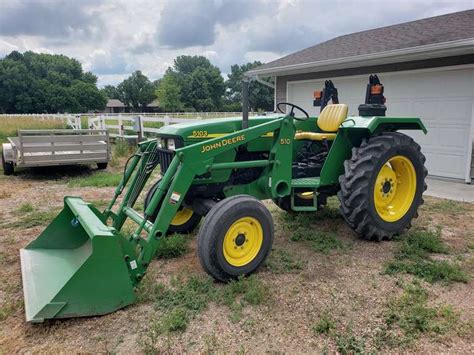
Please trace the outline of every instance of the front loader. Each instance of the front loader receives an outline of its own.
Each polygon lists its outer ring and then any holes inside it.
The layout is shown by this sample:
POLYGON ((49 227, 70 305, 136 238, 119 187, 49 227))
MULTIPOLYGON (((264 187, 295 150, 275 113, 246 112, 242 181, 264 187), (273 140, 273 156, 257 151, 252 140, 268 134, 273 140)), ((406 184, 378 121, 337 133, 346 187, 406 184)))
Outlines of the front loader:
POLYGON ((63 210, 37 239, 21 250, 21 260, 27 322, 39 322, 50 319, 107 314, 135 302, 135 289, 143 278, 158 248, 159 239, 171 233, 189 233, 200 224, 197 238, 199 259, 204 270, 218 280, 224 282, 253 272, 259 268, 271 251, 274 229, 271 215, 261 200, 271 199, 281 208, 292 213, 315 213, 325 205, 328 196, 339 195, 342 214, 350 227, 363 237, 372 240, 388 239, 403 232, 417 213, 425 186, 424 158, 417 143, 397 130, 426 130, 419 118, 389 117, 371 114, 371 109, 381 109, 370 102, 374 95, 384 95, 380 87, 369 83, 371 94, 366 100, 363 115, 348 117, 348 107, 343 104, 328 104, 317 117, 310 117, 302 108, 290 103, 278 103, 279 110, 287 113, 278 117, 262 117, 246 120, 244 127, 239 119, 218 119, 166 126, 161 129, 158 138, 139 143, 137 152, 128 159, 121 182, 107 208, 103 212, 78 197, 65 197, 63 210), (161 176, 144 197, 144 214, 139 213, 135 207, 151 174, 159 165, 161 176), (124 234, 122 227, 128 218, 137 226, 131 234, 124 234))

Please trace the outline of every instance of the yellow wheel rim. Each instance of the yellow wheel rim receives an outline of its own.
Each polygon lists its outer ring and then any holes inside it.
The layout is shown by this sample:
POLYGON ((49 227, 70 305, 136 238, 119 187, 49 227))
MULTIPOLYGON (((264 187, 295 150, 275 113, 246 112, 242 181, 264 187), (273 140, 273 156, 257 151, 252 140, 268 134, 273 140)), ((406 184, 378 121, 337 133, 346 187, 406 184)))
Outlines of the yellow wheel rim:
POLYGON ((297 194, 298 197, 302 199, 309 200, 314 198, 314 192, 310 191, 306 191, 308 192, 302 192, 297 194))
POLYGON ((243 217, 234 222, 226 232, 223 243, 223 251, 225 259, 230 265, 237 267, 243 266, 251 262, 256 257, 262 246, 263 242, 263 230, 259 221, 252 217, 243 217))
POLYGON ((416 172, 412 163, 408 158, 398 155, 389 159, 380 170, 377 176, 374 188, 374 200, 375 208, 380 218, 388 222, 395 222, 402 218, 407 212, 411 206, 415 196, 417 184, 416 181, 416 172))
POLYGON ((190 220, 193 214, 193 210, 187 208, 183 208, 177 212, 172 220, 171 224, 175 226, 183 225, 184 224, 190 220))

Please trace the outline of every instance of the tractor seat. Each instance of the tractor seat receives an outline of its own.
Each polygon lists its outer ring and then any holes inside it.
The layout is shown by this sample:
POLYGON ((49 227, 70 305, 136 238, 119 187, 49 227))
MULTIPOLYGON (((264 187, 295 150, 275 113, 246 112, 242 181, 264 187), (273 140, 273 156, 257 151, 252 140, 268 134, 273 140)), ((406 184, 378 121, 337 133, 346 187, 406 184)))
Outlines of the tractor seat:
POLYGON ((311 140, 315 141, 330 140, 334 140, 337 132, 339 128, 343 121, 347 118, 348 110, 348 106, 345 104, 333 104, 331 105, 327 105, 320 114, 317 122, 318 128, 325 132, 318 133, 314 132, 304 132, 296 133, 295 138, 297 140, 311 140))

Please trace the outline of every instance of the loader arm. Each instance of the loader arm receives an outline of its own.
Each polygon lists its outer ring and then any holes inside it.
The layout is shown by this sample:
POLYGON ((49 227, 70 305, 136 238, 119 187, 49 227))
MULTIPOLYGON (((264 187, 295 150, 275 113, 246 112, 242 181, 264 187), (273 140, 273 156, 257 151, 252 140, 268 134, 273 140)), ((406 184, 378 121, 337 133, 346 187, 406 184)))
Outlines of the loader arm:
POLYGON ((177 149, 174 157, 168 169, 162 178, 159 188, 154 195, 146 209, 143 216, 133 209, 133 204, 151 173, 146 171, 152 152, 156 145, 154 141, 147 142, 140 147, 141 153, 137 153, 131 160, 122 181, 116 190, 116 195, 105 212, 105 219, 111 217, 114 221, 114 227, 119 230, 128 217, 138 225, 135 231, 128 239, 131 244, 131 249, 140 250, 135 257, 128 255, 127 261, 133 282, 138 283, 143 277, 149 264, 156 252, 158 245, 158 239, 165 236, 171 222, 179 208, 195 176, 217 169, 238 169, 256 167, 266 167, 269 171, 267 184, 269 195, 276 197, 285 195, 289 193, 291 181, 291 163, 295 130, 292 117, 287 116, 239 131, 177 149), (238 162, 220 163, 214 163, 215 157, 227 151, 239 148, 269 132, 273 132, 273 143, 268 159, 238 162), (122 192, 131 178, 130 186, 116 214, 112 212, 112 208, 117 198, 122 192), (155 223, 148 221, 147 217, 153 213, 162 200, 155 223), (146 239, 141 235, 145 231, 146 239), (133 173, 138 167, 138 173, 133 173))

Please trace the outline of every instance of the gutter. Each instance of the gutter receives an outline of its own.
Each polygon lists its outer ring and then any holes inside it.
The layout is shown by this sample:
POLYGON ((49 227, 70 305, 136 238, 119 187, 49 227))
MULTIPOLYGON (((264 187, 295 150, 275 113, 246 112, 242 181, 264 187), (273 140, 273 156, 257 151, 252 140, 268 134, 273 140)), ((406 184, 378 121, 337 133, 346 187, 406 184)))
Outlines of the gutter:
POLYGON ((258 75, 264 75, 268 76, 286 72, 297 72, 306 72, 310 69, 315 72, 331 69, 347 68, 349 63, 356 67, 358 62, 364 62, 364 66, 379 64, 386 64, 411 60, 432 58, 430 56, 448 56, 451 54, 465 54, 474 53, 474 38, 459 40, 400 49, 354 56, 337 58, 334 59, 295 64, 283 66, 251 70, 246 73, 246 76, 258 77, 258 75))

